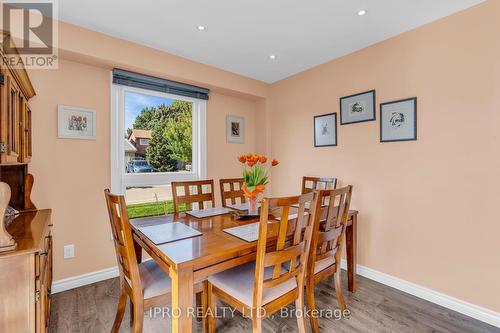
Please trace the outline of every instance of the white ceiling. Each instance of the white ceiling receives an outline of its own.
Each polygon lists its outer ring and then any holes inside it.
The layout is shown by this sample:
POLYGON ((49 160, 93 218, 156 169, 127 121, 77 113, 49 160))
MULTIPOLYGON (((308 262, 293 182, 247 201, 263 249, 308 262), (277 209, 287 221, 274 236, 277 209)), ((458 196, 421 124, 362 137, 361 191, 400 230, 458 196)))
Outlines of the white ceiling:
POLYGON ((484 1, 479 0, 210 0, 59 0, 60 20, 148 46, 249 77, 270 83, 347 54, 484 1), (361 8, 369 11, 364 17, 356 14, 361 8), (206 31, 197 31, 197 25, 206 25, 206 31), (275 61, 269 58, 270 53, 276 55, 275 61))

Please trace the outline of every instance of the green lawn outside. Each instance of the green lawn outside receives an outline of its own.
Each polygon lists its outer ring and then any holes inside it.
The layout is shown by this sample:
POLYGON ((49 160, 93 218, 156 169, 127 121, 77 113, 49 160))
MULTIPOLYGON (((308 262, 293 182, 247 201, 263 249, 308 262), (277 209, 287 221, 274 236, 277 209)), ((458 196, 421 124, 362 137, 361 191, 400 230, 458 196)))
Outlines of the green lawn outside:
MULTIPOLYGON (((157 216, 161 215, 170 214, 174 212, 173 202, 171 199, 166 201, 150 202, 145 203, 133 204, 127 205, 127 208, 129 219, 151 216, 157 216)), ((179 210, 184 211, 186 208, 181 205, 179 210)))

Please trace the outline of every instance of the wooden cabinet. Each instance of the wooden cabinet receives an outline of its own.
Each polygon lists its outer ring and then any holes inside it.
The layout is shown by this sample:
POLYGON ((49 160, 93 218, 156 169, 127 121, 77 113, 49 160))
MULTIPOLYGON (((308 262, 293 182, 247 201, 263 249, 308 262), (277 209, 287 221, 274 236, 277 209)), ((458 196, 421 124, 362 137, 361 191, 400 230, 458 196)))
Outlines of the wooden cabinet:
MULTIPOLYGON (((35 209, 29 198, 34 178, 28 173, 28 164, 33 154, 32 145, 32 109, 29 104, 29 100, 36 94, 25 68, 16 66, 12 67, 9 62, 0 61, 0 181, 5 182, 11 187, 12 195, 10 205, 20 211, 24 210, 35 209)), ((6 32, 0 31, 3 35, 4 43, 0 45, 0 58, 5 56, 3 45, 7 45, 10 37, 6 32)))
MULTIPOLYGON (((0 62, 0 163, 29 163, 31 158, 31 110, 29 106, 29 100, 36 94, 25 68, 14 67, 7 66, 4 62, 0 62)), ((4 52, 0 44, 0 56, 4 57, 4 52)))
POLYGON ((50 290, 52 282, 52 259, 51 210, 41 210, 22 213, 8 226, 7 230, 17 242, 17 249, 0 254, 0 332, 18 333, 42 333, 47 331, 50 309, 50 290))
MULTIPOLYGON (((33 176, 27 172, 32 153, 32 110, 29 105, 29 100, 34 96, 35 92, 25 69, 9 67, 5 62, 0 61, 0 181, 7 183, 10 187, 11 193, 9 205, 22 212, 8 225, 7 231, 18 244, 14 250, 10 247, 0 253, 0 332, 18 333, 46 333, 50 312, 50 301, 52 278, 52 255, 51 210, 37 210, 30 198, 33 181, 33 176)), ((3 45, 7 45, 5 32, 3 32, 4 44, 0 44, 0 57, 4 57, 3 45)), ((0 223, 4 222, 1 216, 0 223)))

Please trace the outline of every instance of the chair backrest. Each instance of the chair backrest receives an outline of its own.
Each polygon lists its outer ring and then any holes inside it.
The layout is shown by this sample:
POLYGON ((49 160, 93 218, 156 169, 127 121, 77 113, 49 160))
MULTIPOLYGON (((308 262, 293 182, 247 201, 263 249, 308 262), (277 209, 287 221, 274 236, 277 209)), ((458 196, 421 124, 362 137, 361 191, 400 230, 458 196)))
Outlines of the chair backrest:
POLYGON ((312 191, 319 190, 328 190, 335 189, 337 185, 337 179, 335 178, 327 178, 315 177, 303 176, 302 181, 302 189, 301 193, 303 194, 308 193, 312 191))
POLYGON ((230 200, 230 204, 237 204, 237 198, 239 198, 241 203, 245 203, 246 199, 243 193, 242 188, 244 182, 244 178, 234 178, 230 179, 220 179, 220 188, 222 204, 223 207, 226 207, 227 203, 227 200, 230 200))
POLYGON ((125 283, 132 288, 134 294, 138 297, 142 298, 142 286, 140 278, 138 265, 136 256, 131 228, 128 216, 124 197, 120 195, 114 195, 110 193, 109 189, 104 190, 105 195, 116 253, 120 274, 121 283, 125 283))
POLYGON ((193 202, 198 204, 198 209, 204 209, 205 207, 204 202, 211 202, 211 206, 215 207, 214 187, 214 183, 213 179, 211 180, 190 181, 176 182, 171 182, 173 197, 174 205, 174 209, 175 213, 178 213, 180 209, 180 205, 184 204, 187 210, 191 210, 193 202), (204 187, 206 187, 209 186, 210 188, 208 192, 204 192, 204 187), (179 193, 179 189, 183 189, 183 194, 179 193), (196 193, 193 193, 193 189, 196 189, 196 193))
POLYGON ((307 262, 315 218, 315 210, 310 213, 306 210, 307 205, 315 207, 319 192, 311 192, 300 196, 277 198, 266 198, 262 200, 261 205, 255 276, 253 302, 254 308, 259 309, 262 305, 262 297, 264 288, 272 288, 294 277, 296 278, 298 287, 302 289, 307 262), (269 211, 281 211, 280 221, 269 221, 269 211), (276 245, 268 249, 268 235, 276 235, 276 245), (266 267, 273 267, 272 277, 264 279, 264 271, 266 267), (290 206, 299 204, 297 216, 290 216, 290 206), (288 270, 284 271, 282 263, 289 263, 288 270), (271 227, 275 233, 269 233, 271 227))
POLYGON ((337 265, 336 269, 338 269, 340 264, 342 247, 345 239, 345 232, 352 193, 352 187, 350 185, 339 189, 329 190, 323 190, 319 191, 318 199, 315 210, 315 216, 314 229, 310 251, 308 269, 308 274, 314 274, 314 269, 315 263, 321 260, 333 257, 332 265, 337 265), (321 202, 323 198, 328 198, 328 207, 321 207, 321 202))

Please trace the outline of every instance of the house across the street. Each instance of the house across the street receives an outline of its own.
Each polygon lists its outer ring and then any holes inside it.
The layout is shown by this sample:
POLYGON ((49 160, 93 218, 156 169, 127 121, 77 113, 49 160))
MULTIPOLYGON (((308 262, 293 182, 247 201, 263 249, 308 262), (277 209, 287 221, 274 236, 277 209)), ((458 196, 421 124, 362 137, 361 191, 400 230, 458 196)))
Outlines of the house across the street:
POLYGON ((133 128, 128 138, 128 140, 137 150, 135 153, 136 156, 141 157, 145 157, 146 155, 146 150, 149 144, 150 138, 151 140, 151 135, 152 131, 150 130, 134 129, 133 128))
POLYGON ((133 159, 136 155, 137 149, 129 140, 125 139, 124 140, 125 142, 124 143, 125 159, 125 163, 127 163, 133 159))

